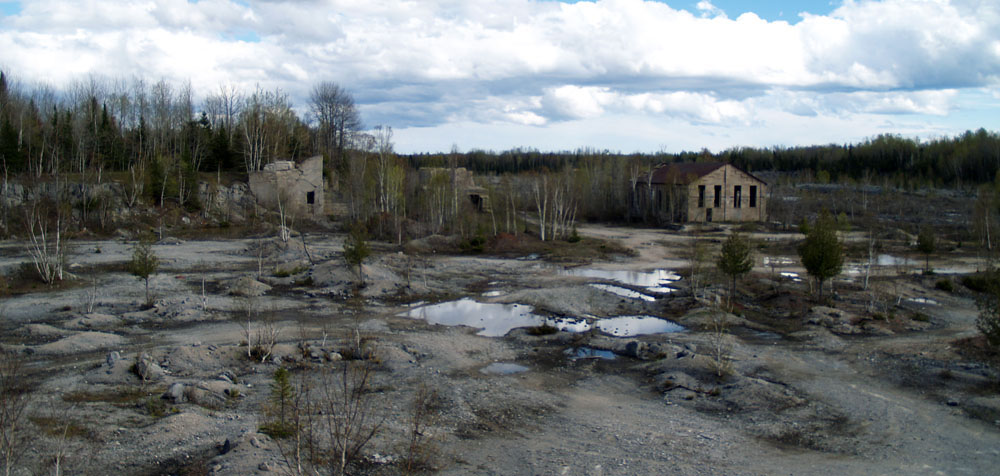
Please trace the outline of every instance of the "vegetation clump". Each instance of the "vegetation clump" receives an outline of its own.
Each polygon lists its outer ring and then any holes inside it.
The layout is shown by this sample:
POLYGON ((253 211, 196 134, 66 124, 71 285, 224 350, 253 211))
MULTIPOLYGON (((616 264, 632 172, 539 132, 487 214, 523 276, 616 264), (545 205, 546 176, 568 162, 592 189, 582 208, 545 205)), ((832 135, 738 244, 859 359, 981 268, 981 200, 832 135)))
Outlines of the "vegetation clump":
POLYGON ((752 246, 749 240, 739 233, 734 231, 723 244, 718 258, 716 264, 720 271, 731 278, 731 282, 729 296, 729 307, 732 308, 732 301, 737 279, 741 276, 750 272, 753 266, 752 255, 752 246))
POLYGON ((128 264, 128 271, 133 275, 145 281, 145 304, 147 307, 152 305, 149 289, 149 280, 151 275, 155 274, 159 266, 159 260, 152 248, 152 240, 150 236, 145 236, 134 245, 131 261, 128 264))
POLYGON ((817 283, 819 298, 822 299, 822 293, 823 283, 841 272, 843 264, 843 245, 838 236, 836 222, 830 214, 824 210, 808 228, 805 239, 799 246, 798 251, 801 260, 809 275, 813 276, 817 283))

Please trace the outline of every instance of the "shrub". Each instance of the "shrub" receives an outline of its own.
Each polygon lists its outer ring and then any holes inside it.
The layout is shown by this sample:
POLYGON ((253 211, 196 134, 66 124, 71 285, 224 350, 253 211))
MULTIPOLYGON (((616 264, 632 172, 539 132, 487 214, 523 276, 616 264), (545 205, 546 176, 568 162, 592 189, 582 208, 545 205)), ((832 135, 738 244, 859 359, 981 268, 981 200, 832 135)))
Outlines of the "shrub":
POLYGON ((980 300, 978 304, 980 311, 979 315, 976 320, 976 327, 984 336, 989 344, 993 347, 1000 347, 1000 301, 997 296, 993 295, 980 300))
POLYGON ((559 329, 556 327, 545 323, 539 326, 529 327, 526 332, 530 335, 536 336, 551 335, 557 333, 559 329))
POLYGON ((950 279, 945 278, 938 280, 935 284, 936 289, 950 293, 954 292, 954 285, 950 279))
POLYGON ((567 241, 570 243, 576 243, 581 241, 581 237, 578 233, 577 228, 574 226, 569 237, 568 236, 567 241))
POLYGON ((994 271, 963 276, 961 283, 971 290, 978 292, 988 292, 997 286, 997 273, 994 271))

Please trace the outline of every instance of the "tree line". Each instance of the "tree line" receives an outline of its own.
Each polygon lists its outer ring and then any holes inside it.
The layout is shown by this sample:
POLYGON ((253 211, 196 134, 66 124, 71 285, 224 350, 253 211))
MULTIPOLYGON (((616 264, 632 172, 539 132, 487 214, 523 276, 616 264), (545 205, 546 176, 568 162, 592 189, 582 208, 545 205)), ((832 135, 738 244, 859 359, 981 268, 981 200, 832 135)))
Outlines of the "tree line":
POLYGON ((276 160, 298 160, 322 154, 331 189, 348 208, 351 221, 371 221, 382 235, 401 240, 404 234, 458 232, 466 236, 485 226, 495 233, 524 230, 521 213, 537 215, 539 232, 547 237, 569 237, 576 220, 601 221, 644 220, 633 186, 662 162, 725 161, 755 173, 769 171, 798 174, 817 181, 854 181, 904 186, 913 184, 966 187, 993 182, 1000 168, 1000 135, 981 129, 954 137, 923 141, 885 134, 856 144, 799 147, 733 148, 714 154, 706 150, 675 153, 623 153, 587 148, 554 153, 522 147, 500 152, 479 150, 400 155, 393 150, 391 127, 381 125, 366 130, 350 92, 334 82, 319 82, 312 87, 307 108, 297 108, 286 91, 256 87, 247 91, 228 84, 197 97, 189 83, 87 76, 60 90, 43 84, 26 85, 0 70, 0 167, 5 185, 9 178, 28 179, 72 175, 71 182, 99 183, 111 174, 129 190, 129 206, 141 198, 158 207, 169 201, 197 210, 198 173, 251 173, 276 160), (486 222, 469 217, 470 205, 455 170, 464 168, 473 173, 489 198, 486 222), (447 172, 421 175, 419 170, 432 168, 447 172))

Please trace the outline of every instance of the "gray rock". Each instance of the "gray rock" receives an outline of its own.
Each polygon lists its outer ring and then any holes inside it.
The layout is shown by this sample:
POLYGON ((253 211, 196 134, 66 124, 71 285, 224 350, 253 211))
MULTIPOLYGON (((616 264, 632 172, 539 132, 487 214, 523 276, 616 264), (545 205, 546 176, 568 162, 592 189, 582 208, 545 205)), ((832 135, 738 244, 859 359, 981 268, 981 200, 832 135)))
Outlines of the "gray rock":
POLYGON ((633 341, 627 342, 623 355, 634 358, 641 359, 646 349, 646 344, 640 341, 633 341))
POLYGON ((121 354, 117 351, 113 351, 108 354, 106 358, 106 362, 108 366, 113 368, 117 362, 121 360, 121 354))
POLYGON ((171 385, 161 398, 168 400, 174 403, 182 403, 185 399, 185 384, 178 382, 171 385))
POLYGON ((134 368, 137 375, 145 381, 156 381, 161 379, 165 374, 165 372, 160 365, 155 362, 149 355, 144 353, 139 358, 136 362, 134 368))
POLYGON ((694 391, 698 391, 701 387, 699 381, 684 372, 675 371, 673 372, 666 372, 658 375, 655 379, 658 387, 668 392, 677 389, 685 389, 694 391))

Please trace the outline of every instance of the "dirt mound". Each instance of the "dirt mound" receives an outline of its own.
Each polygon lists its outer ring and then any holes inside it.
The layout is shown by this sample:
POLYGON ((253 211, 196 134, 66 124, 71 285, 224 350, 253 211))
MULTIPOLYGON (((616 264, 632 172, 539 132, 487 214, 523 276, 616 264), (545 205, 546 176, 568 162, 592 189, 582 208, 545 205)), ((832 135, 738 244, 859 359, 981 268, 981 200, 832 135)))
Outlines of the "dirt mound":
MULTIPOLYGON (((315 266, 311 275, 315 286, 326 288, 333 294, 350 294, 358 283, 358 274, 356 270, 347 267, 343 260, 333 259, 315 266)), ((371 297, 395 293, 406 287, 406 281, 381 260, 362 265, 365 286, 362 290, 362 295, 371 297)))
POLYGON ((244 276, 237 279, 229 281, 225 285, 228 294, 235 296, 250 297, 255 297, 263 295, 271 289, 272 287, 249 276, 244 276))
POLYGON ((111 348, 122 345, 125 341, 123 337, 113 334, 98 332, 81 332, 57 341, 35 347, 36 351, 43 354, 68 354, 98 350, 111 348))
POLYGON ((460 250, 459 243, 459 238, 455 236, 431 235, 426 237, 409 241, 403 246, 407 254, 455 253, 460 250))
POLYGON ((123 322, 120 318, 108 314, 96 313, 90 313, 70 320, 66 323, 66 327, 72 329, 93 329, 108 328, 115 327, 123 322))

